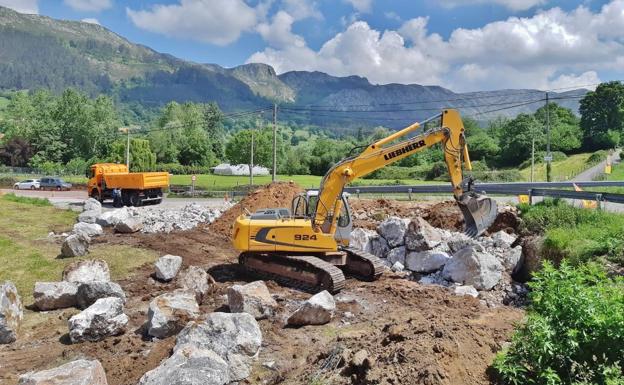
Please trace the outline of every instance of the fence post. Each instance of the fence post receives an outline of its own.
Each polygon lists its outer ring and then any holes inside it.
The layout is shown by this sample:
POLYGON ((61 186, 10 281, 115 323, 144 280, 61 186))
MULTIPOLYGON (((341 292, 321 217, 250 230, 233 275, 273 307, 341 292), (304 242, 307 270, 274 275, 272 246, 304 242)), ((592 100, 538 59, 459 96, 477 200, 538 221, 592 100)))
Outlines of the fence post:
POLYGON ((412 199, 412 188, 408 188, 408 195, 410 202, 412 199))
POLYGON ((529 201, 529 205, 532 205, 533 203, 533 189, 529 189, 528 191, 529 201))
POLYGON ((356 194, 358 199, 360 199, 360 189, 356 189, 356 194))

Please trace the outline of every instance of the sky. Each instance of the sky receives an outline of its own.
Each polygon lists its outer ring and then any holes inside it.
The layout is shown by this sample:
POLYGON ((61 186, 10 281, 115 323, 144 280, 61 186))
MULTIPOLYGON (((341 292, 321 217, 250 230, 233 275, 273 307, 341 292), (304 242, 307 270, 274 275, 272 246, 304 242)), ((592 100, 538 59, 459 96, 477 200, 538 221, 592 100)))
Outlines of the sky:
POLYGON ((546 90, 562 90, 581 87, 592 88, 601 81, 624 79, 624 0, 289 0, 0 0, 0 4, 24 13, 35 13, 56 18, 98 23, 132 41, 181 58, 202 63, 215 63, 226 67, 255 62, 270 64, 279 73, 295 70, 321 71, 337 76, 359 75, 375 84, 401 83, 408 84, 439 85, 458 92, 501 89, 534 88, 546 90))

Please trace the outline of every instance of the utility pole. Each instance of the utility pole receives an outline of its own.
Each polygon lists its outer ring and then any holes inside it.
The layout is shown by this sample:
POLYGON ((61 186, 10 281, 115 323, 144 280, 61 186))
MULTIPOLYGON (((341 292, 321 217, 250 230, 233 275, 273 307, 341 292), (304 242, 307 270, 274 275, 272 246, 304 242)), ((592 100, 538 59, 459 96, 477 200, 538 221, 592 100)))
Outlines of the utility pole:
POLYGON ((254 154, 254 131, 255 131, 252 127, 251 132, 251 142, 250 161, 250 185, 253 185, 253 174, 254 154))
POLYGON ((126 126, 128 127, 120 127, 119 130, 121 132, 125 132, 127 135, 126 155, 126 165, 129 171, 130 167, 130 162, 129 158, 130 154, 130 131, 132 127, 130 126, 126 126))
POLYGON ((550 147, 551 137, 550 129, 549 110, 549 96, 547 91, 546 94, 546 119, 547 137, 546 166, 547 182, 551 182, 551 166, 552 156, 550 147))
POLYGON ((273 114, 273 161, 272 178, 272 182, 276 182, 276 177, 277 155, 277 107, 276 103, 274 103, 273 114))
POLYGON ((535 134, 533 134, 532 141, 531 161, 530 181, 530 182, 534 182, 534 172, 535 144, 535 134))

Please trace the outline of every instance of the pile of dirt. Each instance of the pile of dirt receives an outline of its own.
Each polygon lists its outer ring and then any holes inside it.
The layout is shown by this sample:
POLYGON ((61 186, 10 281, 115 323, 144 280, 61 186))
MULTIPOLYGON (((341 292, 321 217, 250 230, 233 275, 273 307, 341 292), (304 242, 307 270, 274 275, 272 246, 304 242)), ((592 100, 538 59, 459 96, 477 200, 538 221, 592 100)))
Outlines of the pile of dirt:
POLYGON ((464 222, 463 216, 456 202, 451 200, 435 203, 427 209, 423 216, 424 219, 430 224, 435 227, 453 231, 462 231, 464 222))
POLYGON ((240 215, 246 212, 245 209, 252 213, 259 209, 266 208, 274 208, 283 207, 290 208, 293 198, 298 194, 304 191, 301 187, 292 182, 277 182, 262 187, 254 191, 224 213, 214 222, 209 227, 210 231, 223 235, 229 235, 231 232, 231 228, 236 218, 240 215))

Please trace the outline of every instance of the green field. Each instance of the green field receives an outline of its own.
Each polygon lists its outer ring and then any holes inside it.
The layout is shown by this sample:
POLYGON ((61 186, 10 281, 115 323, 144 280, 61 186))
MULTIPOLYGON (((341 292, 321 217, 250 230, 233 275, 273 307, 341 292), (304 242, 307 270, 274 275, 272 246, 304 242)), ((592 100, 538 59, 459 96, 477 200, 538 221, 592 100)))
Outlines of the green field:
MULTIPOLYGON (((566 181, 573 178, 573 177, 591 166, 586 162, 591 155, 591 153, 582 153, 568 156, 566 159, 552 162, 552 181, 566 181)), ((545 163, 540 163, 535 165, 534 177, 534 181, 546 181, 546 167, 545 163)), ((530 166, 520 170, 522 181, 530 181, 530 166)))

